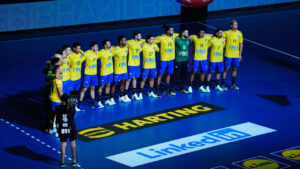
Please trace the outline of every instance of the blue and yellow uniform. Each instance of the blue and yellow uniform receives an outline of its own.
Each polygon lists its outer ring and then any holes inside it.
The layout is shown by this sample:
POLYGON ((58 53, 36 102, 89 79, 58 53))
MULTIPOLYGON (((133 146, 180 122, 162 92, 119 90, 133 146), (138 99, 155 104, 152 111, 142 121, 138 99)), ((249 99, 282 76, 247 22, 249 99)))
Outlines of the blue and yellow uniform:
POLYGON ((222 38, 213 37, 209 42, 210 47, 211 45, 210 62, 211 62, 210 67, 210 72, 213 73, 217 67, 218 72, 223 72, 224 70, 223 56, 225 44, 225 40, 226 39, 222 38))
POLYGON ((161 75, 164 74, 164 73, 167 68, 167 73, 169 74, 173 74, 174 70, 175 49, 175 38, 180 35, 178 33, 174 33, 173 36, 171 36, 163 35, 156 38, 154 42, 156 43, 160 43, 161 48, 160 49, 160 62, 161 60, 160 69, 160 73, 161 75))
POLYGON ((232 30, 228 30, 223 33, 223 37, 226 38, 225 56, 225 67, 228 67, 233 64, 235 67, 239 67, 240 46, 241 43, 243 43, 243 37, 242 33, 238 30, 234 31, 232 30))
POLYGON ((195 47, 193 62, 193 71, 196 72, 198 71, 200 65, 200 70, 206 72, 208 69, 207 54, 208 56, 208 48, 210 47, 210 43, 209 42, 211 38, 210 36, 206 35, 202 38, 196 35, 192 35, 191 37, 195 47))
POLYGON ((128 48, 126 46, 122 48, 118 46, 116 46, 111 50, 113 51, 114 63, 114 82, 119 82, 121 80, 127 80, 128 78, 127 68, 127 64, 128 48))
POLYGON ((98 85, 97 68, 97 60, 99 57, 98 53, 96 50, 95 52, 91 50, 87 50, 84 54, 84 60, 86 64, 85 67, 84 74, 84 78, 83 87, 86 88, 90 86, 96 86, 98 85))
POLYGON ((154 52, 159 52, 159 47, 155 44, 150 45, 146 43, 145 43, 142 48, 143 56, 143 73, 142 78, 145 79, 148 77, 149 73, 151 78, 156 78, 157 74, 156 67, 156 56, 155 58, 156 53, 154 52))
POLYGON ((81 81, 81 71, 82 63, 84 60, 84 58, 81 53, 77 53, 77 54, 72 51, 70 55, 70 78, 72 85, 72 90, 78 91, 80 89, 81 81))
POLYGON ((68 56, 64 59, 65 61, 66 62, 62 61, 61 65, 62 71, 62 79, 63 87, 62 89, 63 93, 69 94, 72 88, 70 77, 70 56, 68 56))
POLYGON ((113 53, 111 49, 105 50, 106 49, 101 49, 98 53, 98 57, 100 60, 101 67, 100 70, 100 85, 102 86, 107 83, 112 83, 113 81, 113 62, 112 57, 113 59, 113 53))
POLYGON ((58 92, 58 89, 63 88, 63 84, 61 79, 54 79, 53 78, 52 83, 50 91, 49 98, 51 102, 51 109, 54 111, 56 107, 56 106, 61 105, 61 99, 58 92))
POLYGON ((146 42, 144 41, 146 40, 142 39, 139 41, 134 40, 136 39, 132 39, 127 41, 127 45, 129 53, 128 60, 128 71, 129 77, 130 79, 135 78, 141 77, 140 76, 140 54, 142 50, 142 43, 146 42))

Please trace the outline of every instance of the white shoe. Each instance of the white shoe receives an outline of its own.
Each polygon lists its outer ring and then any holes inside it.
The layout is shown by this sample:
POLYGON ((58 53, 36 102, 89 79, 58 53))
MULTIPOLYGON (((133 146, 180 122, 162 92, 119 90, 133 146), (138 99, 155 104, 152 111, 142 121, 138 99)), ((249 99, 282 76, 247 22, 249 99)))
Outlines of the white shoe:
POLYGON ((222 84, 222 88, 224 91, 228 91, 228 89, 225 84, 223 86, 222 84))
POLYGON ((188 93, 193 93, 193 90, 191 86, 189 86, 188 89, 188 93))
POLYGON ((126 102, 131 102, 131 100, 128 96, 128 95, 123 96, 125 97, 126 102))
POLYGON ((239 90, 239 87, 234 84, 230 87, 235 90, 239 90))
POLYGON ((148 92, 148 96, 156 98, 157 96, 157 95, 153 93, 153 92, 152 90, 149 94, 148 92))
POLYGON ((139 95, 139 99, 142 100, 143 98, 143 96, 141 92, 139 95))
POLYGON ((104 108, 104 107, 101 102, 102 101, 98 101, 99 108, 104 108))
POLYGON ((76 105, 75 107, 75 111, 78 112, 82 110, 80 109, 79 109, 76 105))
POLYGON ((111 100, 107 100, 106 99, 105 104, 110 106, 115 105, 109 101, 111 100))
POLYGON ((202 86, 200 86, 199 89, 200 92, 206 92, 205 88, 202 86))
POLYGON ((132 94, 132 99, 136 100, 140 100, 140 99, 136 93, 133 95, 132 94))
POLYGON ((208 85, 205 90, 208 94, 209 93, 212 91, 210 91, 210 87, 208 85))
POLYGON ((127 102, 125 96, 122 96, 121 98, 120 96, 118 100, 121 102, 127 102))
POLYGON ((219 91, 224 91, 222 87, 219 86, 221 85, 218 85, 214 88, 219 91))
POLYGON ((114 98, 112 98, 108 101, 111 101, 109 102, 113 104, 111 105, 115 105, 116 104, 114 100, 114 98))

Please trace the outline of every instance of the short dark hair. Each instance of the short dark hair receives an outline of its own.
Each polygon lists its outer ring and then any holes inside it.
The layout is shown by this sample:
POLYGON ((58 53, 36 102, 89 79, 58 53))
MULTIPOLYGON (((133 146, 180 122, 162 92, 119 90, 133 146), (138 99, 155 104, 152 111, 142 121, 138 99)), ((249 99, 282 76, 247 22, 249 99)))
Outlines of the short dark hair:
POLYGON ((150 38, 154 36, 151 35, 147 35, 146 37, 146 41, 150 39, 150 38))
POLYGON ((68 45, 66 44, 64 45, 63 45, 62 49, 65 50, 68 48, 72 48, 68 45))
POLYGON ((118 42, 120 42, 123 38, 127 38, 126 37, 122 35, 118 37, 118 42))
POLYGON ((162 28, 163 26, 163 30, 164 28, 166 32, 170 30, 170 29, 174 27, 167 25, 163 25, 162 28))
POLYGON ((107 42, 108 42, 110 41, 106 39, 102 41, 102 46, 104 47, 105 46, 107 42))
POLYGON ((235 21, 237 24, 237 20, 232 20, 230 23, 231 27, 235 21))
POLYGON ((134 37, 142 33, 139 31, 135 31, 133 35, 134 35, 134 37))
POLYGON ((54 57, 52 57, 51 60, 51 65, 54 65, 60 61, 60 58, 54 57))
POLYGON ((74 47, 72 48, 76 48, 77 46, 81 46, 79 42, 73 42, 72 46, 74 47))
POLYGON ((95 47, 93 46, 98 45, 98 43, 96 42, 91 42, 90 45, 90 47, 95 47))
POLYGON ((63 51, 65 50, 61 49, 57 49, 55 53, 56 54, 58 54, 63 55, 63 51))

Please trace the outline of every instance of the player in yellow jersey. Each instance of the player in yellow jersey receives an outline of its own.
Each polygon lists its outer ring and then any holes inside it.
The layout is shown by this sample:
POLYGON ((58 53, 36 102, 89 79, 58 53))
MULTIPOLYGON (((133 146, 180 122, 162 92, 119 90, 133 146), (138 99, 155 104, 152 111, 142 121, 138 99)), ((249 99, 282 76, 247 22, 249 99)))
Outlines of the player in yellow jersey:
POLYGON ((190 36, 193 42, 195 50, 194 52, 193 65, 193 69, 190 78, 189 87, 188 89, 189 93, 192 93, 192 82, 194 81, 194 77, 196 73, 199 69, 201 73, 200 76, 200 84, 199 91, 203 92, 207 92, 206 88, 208 89, 209 88, 207 82, 205 85, 205 75, 208 70, 208 63, 207 61, 208 49, 210 46, 210 41, 211 37, 210 35, 206 35, 204 30, 200 30, 199 34, 190 36), (206 85, 207 87, 205 88, 206 85))
POLYGON ((159 87, 161 82, 161 78, 167 69, 166 84, 167 87, 165 91, 168 94, 173 95, 177 95, 171 90, 170 85, 171 75, 173 74, 174 70, 175 49, 175 38, 179 35, 178 33, 174 33, 174 28, 170 26, 164 26, 166 33, 166 35, 158 36, 154 41, 154 43, 160 43, 160 69, 159 74, 157 80, 156 89, 156 93, 159 97, 160 96, 159 87))
POLYGON ((150 88, 148 92, 148 96, 153 97, 157 97, 157 95, 153 93, 154 82, 154 78, 156 78, 157 77, 156 62, 155 52, 159 52, 159 47, 154 42, 154 37, 150 35, 149 34, 146 38, 146 43, 144 43, 142 47, 143 57, 143 69, 142 80, 140 84, 139 97, 139 99, 143 99, 142 93, 146 80, 149 74, 150 79, 149 84, 150 84, 150 88))
MULTIPOLYGON (((216 69, 216 85, 215 89, 219 91, 223 91, 222 87, 219 85, 220 79, 220 72, 221 74, 224 70, 223 56, 225 44, 225 40, 226 39, 222 38, 223 31, 221 29, 217 29, 214 37, 210 39, 209 43, 210 43, 211 48, 210 55, 210 65, 209 72, 207 76, 207 80, 209 84, 211 79, 211 74, 215 72, 216 69)), ((208 91, 206 92, 210 92, 209 86, 206 90, 208 91)))
POLYGON ((113 49, 114 65, 114 82, 112 88, 112 95, 114 95, 117 84, 118 83, 120 82, 120 92, 119 101, 122 102, 129 102, 131 101, 128 96, 127 93, 129 85, 128 75, 127 66, 128 48, 126 45, 126 39, 124 36, 120 36, 118 39, 119 45, 114 47, 113 49))
POLYGON ((90 94, 92 101, 92 107, 97 108, 101 108, 105 107, 101 104, 100 105, 96 102, 95 97, 95 86, 98 86, 97 66, 97 61, 99 57, 98 52, 98 43, 94 42, 91 42, 90 45, 90 50, 85 51, 84 56, 85 67, 84 74, 83 88, 81 89, 79 101, 78 105, 81 110, 84 110, 82 103, 85 93, 86 92, 88 87, 90 87, 90 94))
POLYGON ((222 36, 226 39, 225 56, 225 69, 223 73, 222 82, 222 86, 224 90, 228 90, 226 87, 225 83, 226 77, 231 65, 232 65, 232 81, 231 88, 236 89, 234 90, 239 90, 239 88, 236 84, 237 69, 239 66, 239 62, 243 61, 242 60, 243 42, 243 34, 238 29, 238 24, 236 20, 232 20, 234 21, 231 21, 231 29, 224 32, 222 36))
POLYGON ((81 85, 81 73, 82 63, 84 60, 83 54, 81 52, 81 47, 80 43, 76 42, 74 42, 73 45, 73 49, 70 55, 70 76, 72 88, 72 90, 77 92, 77 94, 79 94, 79 90, 81 85))
POLYGON ((142 35, 141 32, 136 31, 135 33, 134 31, 134 39, 128 40, 127 42, 127 46, 129 50, 128 63, 128 68, 129 84, 131 79, 132 79, 132 99, 139 100, 140 100, 137 94, 136 93, 136 88, 137 78, 141 77, 140 76, 141 67, 140 64, 140 55, 142 48, 142 44, 144 41, 144 39, 142 39, 142 35))
POLYGON ((111 83, 113 83, 113 71, 114 73, 113 64, 113 53, 111 49, 111 44, 109 40, 103 40, 102 43, 103 49, 101 49, 98 53, 100 60, 100 66, 101 64, 100 73, 100 85, 98 89, 98 104, 101 105, 101 99, 103 87, 105 86, 105 104, 108 105, 112 105, 116 104, 113 97, 110 94, 111 83))
POLYGON ((64 95, 66 92, 66 94, 70 94, 71 89, 70 72, 70 61, 71 47, 68 45, 64 45, 63 48, 63 55, 61 64, 62 72, 63 91, 64 95))

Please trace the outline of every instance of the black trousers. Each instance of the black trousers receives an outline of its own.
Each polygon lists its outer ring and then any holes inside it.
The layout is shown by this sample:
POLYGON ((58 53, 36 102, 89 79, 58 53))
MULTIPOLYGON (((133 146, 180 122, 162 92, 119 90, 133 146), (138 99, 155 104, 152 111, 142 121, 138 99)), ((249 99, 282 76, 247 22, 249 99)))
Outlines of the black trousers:
POLYGON ((175 62, 174 73, 172 77, 172 86, 171 88, 172 92, 175 88, 179 88, 179 90, 185 89, 183 88, 185 87, 188 75, 188 61, 183 61, 185 62, 175 62))

